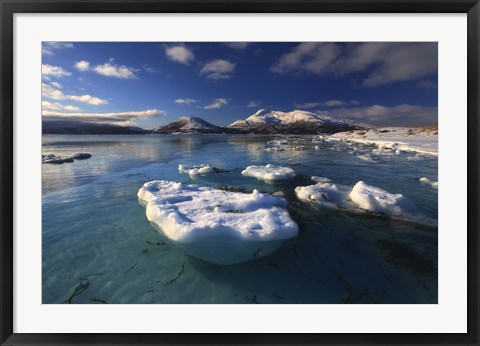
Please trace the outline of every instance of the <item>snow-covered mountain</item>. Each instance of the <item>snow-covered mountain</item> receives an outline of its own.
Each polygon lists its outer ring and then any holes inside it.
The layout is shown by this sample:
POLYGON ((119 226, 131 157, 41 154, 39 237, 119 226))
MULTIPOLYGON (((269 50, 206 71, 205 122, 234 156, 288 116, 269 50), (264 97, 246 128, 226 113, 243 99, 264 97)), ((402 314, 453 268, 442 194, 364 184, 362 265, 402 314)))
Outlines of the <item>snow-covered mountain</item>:
POLYGON ((216 126, 202 119, 197 117, 184 116, 164 126, 162 126, 153 131, 156 133, 165 134, 172 134, 179 133, 177 134, 198 133, 219 133, 226 132, 224 128, 216 126))
POLYGON ((243 120, 238 120, 229 125, 228 128, 244 132, 257 133, 288 133, 301 134, 324 133, 332 133, 364 128, 368 125, 361 124, 357 124, 350 120, 342 119, 337 119, 316 113, 300 110, 294 110, 289 112, 275 111, 268 111, 264 109, 260 109, 254 114, 243 120))

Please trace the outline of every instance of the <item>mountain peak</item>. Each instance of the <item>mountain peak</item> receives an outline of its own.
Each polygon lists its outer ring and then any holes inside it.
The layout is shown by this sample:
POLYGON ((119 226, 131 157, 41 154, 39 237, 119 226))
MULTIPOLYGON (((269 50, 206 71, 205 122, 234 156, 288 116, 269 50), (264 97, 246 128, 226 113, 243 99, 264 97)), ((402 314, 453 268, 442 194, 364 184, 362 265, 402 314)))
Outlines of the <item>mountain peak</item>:
POLYGON ((171 134, 176 133, 219 133, 223 132, 223 129, 208 122, 198 117, 186 116, 182 116, 182 117, 164 126, 159 127, 154 131, 157 133, 171 134))
POLYGON ((187 116, 182 116, 182 117, 177 120, 179 121, 204 121, 203 119, 196 117, 189 116, 185 115, 187 116))

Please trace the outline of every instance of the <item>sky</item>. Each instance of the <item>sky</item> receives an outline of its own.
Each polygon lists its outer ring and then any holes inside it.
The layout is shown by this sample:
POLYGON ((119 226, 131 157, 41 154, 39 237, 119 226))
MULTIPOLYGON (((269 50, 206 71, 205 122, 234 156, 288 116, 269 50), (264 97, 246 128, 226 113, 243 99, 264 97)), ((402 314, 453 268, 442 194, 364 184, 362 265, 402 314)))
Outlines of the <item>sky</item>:
POLYGON ((163 42, 42 42, 42 115, 44 120, 63 119, 115 124, 125 126, 137 126, 149 129, 164 125, 182 116, 195 116, 219 126, 226 126, 238 119, 244 119, 261 109, 287 111, 298 109, 379 126, 408 126, 436 124, 438 109, 438 58, 437 43, 413 43, 373 42, 351 43, 321 42, 230 42, 187 42, 183 43, 163 42))

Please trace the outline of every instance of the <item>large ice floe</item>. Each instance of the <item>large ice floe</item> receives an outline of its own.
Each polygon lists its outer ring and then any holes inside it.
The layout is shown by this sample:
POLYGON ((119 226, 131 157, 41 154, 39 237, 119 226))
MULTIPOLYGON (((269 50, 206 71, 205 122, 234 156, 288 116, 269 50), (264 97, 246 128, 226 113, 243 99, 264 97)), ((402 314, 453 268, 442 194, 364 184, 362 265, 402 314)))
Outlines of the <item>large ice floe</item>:
POLYGON ((192 166, 181 164, 179 166, 179 172, 182 173, 187 173, 191 176, 194 177, 200 175, 207 175, 215 172, 215 168, 211 165, 203 164, 195 166, 192 166))
POLYGON ((265 166, 249 166, 244 170, 242 171, 242 175, 247 176, 254 177, 260 180, 270 181, 281 180, 285 180, 293 178, 295 174, 294 170, 288 167, 276 166, 272 164, 268 164, 265 166))
POLYGON ((180 183, 162 180, 147 182, 138 192, 138 197, 141 203, 145 205, 147 218, 156 230, 188 254, 216 264, 227 265, 253 260, 270 254, 279 248, 285 240, 293 238, 298 234, 298 226, 291 218, 286 208, 287 203, 285 199, 262 193, 255 190, 250 194, 221 190, 193 185, 184 185, 180 183))
POLYGON ((318 184, 307 186, 300 186, 295 189, 296 194, 299 199, 306 202, 312 202, 324 206, 337 208, 340 207, 356 213, 365 211, 392 216, 408 216, 409 220, 417 211, 416 206, 408 198, 401 194, 393 194, 374 186, 369 185, 361 181, 357 182, 353 188, 343 185, 332 184, 326 177, 311 177, 318 184))

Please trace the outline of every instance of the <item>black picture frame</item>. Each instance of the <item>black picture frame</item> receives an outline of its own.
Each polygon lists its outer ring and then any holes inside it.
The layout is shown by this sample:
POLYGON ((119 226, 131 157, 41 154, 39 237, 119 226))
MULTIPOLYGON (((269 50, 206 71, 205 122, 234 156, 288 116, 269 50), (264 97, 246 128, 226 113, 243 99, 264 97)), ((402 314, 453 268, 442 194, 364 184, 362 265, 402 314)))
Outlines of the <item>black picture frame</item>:
POLYGON ((0 189, 2 195, 0 213, 2 228, 0 235, 1 250, 0 257, 1 282, 0 317, 0 341, 2 345, 103 345, 112 344, 116 345, 225 344, 237 345, 246 344, 361 344, 384 345, 391 344, 412 345, 416 344, 447 345, 479 345, 479 274, 478 200, 479 192, 479 101, 480 97, 479 78, 480 51, 479 30, 480 7, 479 0, 322 0, 195 0, 88 0, 80 1, 54 0, 26 1, 0 0, 1 22, 1 76, 0 80, 1 124, 0 189), (468 149, 468 249, 468 332, 464 334, 413 334, 409 333, 401 334, 239 334, 92 334, 22 334, 13 332, 13 230, 13 182, 15 178, 13 168, 13 17, 15 13, 343 13, 468 13, 468 129, 467 133, 468 149))

